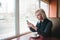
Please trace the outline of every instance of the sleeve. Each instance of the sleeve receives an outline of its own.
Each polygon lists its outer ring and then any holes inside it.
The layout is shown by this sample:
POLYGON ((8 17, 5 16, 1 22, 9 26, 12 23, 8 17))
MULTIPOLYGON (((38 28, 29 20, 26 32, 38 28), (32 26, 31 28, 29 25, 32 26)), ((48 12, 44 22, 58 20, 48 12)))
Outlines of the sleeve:
POLYGON ((47 32, 51 31, 52 27, 52 22, 49 22, 46 26, 45 30, 44 31, 45 33, 49 33, 47 32))
POLYGON ((45 31, 43 31, 39 29, 36 30, 40 33, 38 34, 40 34, 44 36, 49 36, 49 34, 51 31, 52 26, 52 22, 48 22, 48 24, 47 24, 45 29, 43 30, 45 31))
POLYGON ((29 29, 33 32, 36 32, 36 30, 34 30, 34 29, 30 27, 29 29))

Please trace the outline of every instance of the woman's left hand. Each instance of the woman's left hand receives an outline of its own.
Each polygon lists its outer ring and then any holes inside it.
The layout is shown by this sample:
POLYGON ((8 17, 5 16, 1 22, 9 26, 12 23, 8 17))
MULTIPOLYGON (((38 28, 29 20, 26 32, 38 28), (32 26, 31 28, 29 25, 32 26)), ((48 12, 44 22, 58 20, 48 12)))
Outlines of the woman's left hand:
POLYGON ((28 27, 34 27, 34 25, 32 23, 28 22, 27 21, 28 27))
POLYGON ((30 27, 36 30, 37 30, 37 27, 33 25, 33 24, 28 21, 27 23, 29 28, 30 27))

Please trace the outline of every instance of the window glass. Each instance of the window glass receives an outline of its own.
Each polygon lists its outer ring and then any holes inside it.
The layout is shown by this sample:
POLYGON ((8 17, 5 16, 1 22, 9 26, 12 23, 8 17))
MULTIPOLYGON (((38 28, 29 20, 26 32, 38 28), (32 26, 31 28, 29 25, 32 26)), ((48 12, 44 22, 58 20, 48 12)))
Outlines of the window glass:
POLYGON ((19 11, 20 9, 19 13, 20 11, 19 15, 21 15, 19 17, 20 21, 19 19, 20 25, 20 34, 27 32, 29 32, 30 31, 28 27, 27 26, 26 20, 30 21, 32 23, 35 25, 36 24, 36 20, 37 20, 35 16, 35 10, 39 8, 39 4, 38 0, 20 0, 20 1, 19 5, 20 3, 19 7, 20 5, 19 11))
POLYGON ((0 0, 0 5, 1 3, 0 8, 0 39, 2 39, 16 35, 15 34, 15 0, 0 0))

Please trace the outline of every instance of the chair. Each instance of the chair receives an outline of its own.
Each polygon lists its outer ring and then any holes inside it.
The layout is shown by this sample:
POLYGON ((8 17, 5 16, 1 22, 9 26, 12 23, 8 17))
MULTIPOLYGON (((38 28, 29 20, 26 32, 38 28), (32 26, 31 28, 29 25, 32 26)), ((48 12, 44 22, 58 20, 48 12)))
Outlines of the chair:
POLYGON ((52 37, 45 37, 41 36, 38 38, 36 38, 30 37, 29 40, 60 40, 60 18, 49 18, 53 23, 52 31, 51 36, 52 37))

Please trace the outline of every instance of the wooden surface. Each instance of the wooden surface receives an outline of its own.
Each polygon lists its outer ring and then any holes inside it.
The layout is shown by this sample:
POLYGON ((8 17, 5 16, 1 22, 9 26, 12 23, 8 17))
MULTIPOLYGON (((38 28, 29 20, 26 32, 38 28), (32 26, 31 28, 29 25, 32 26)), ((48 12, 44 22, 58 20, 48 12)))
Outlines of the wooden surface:
POLYGON ((50 18, 55 17, 56 19, 58 14, 57 9, 57 0, 51 0, 51 2, 49 4, 49 16, 50 18))

